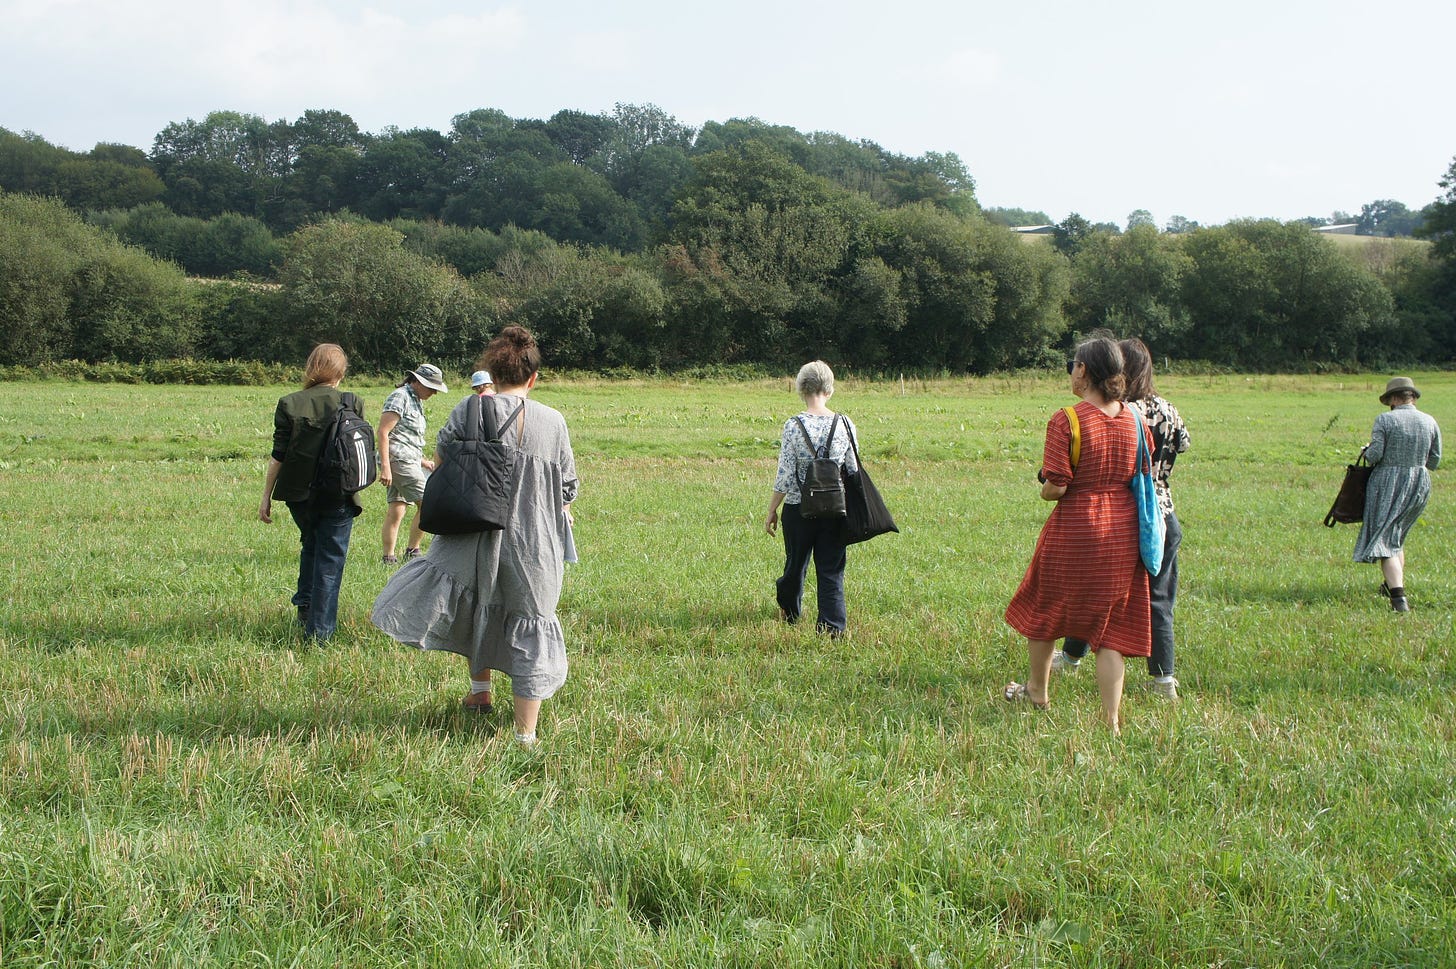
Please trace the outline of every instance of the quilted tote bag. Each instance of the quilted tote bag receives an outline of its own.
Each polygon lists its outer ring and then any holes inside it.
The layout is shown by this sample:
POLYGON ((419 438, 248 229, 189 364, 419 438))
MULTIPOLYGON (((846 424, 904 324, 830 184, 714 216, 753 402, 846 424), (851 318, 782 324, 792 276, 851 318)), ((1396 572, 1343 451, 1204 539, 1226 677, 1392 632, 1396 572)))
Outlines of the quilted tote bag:
POLYGON ((1162 570, 1166 523, 1157 498, 1155 481, 1152 471, 1151 455, 1148 449, 1142 416, 1137 407, 1132 407, 1137 427, 1137 466, 1129 486, 1137 499, 1140 556, 1149 574, 1155 576, 1162 570))
POLYGON ((1356 462, 1347 466, 1345 476, 1335 500, 1325 518, 1323 523, 1329 528, 1338 523, 1360 523, 1363 519, 1368 481, 1373 469, 1366 457, 1366 449, 1362 448, 1356 462))
MULTIPOLYGON (((427 482, 419 513, 420 528, 436 535, 466 534, 502 529, 508 523, 516 489, 516 451, 502 442, 495 422, 493 406, 485 406, 481 397, 473 395, 466 402, 465 436, 442 444, 438 447, 440 463, 427 482)), ((508 426, 521 415, 523 424, 524 399, 511 414, 503 426, 508 426)))

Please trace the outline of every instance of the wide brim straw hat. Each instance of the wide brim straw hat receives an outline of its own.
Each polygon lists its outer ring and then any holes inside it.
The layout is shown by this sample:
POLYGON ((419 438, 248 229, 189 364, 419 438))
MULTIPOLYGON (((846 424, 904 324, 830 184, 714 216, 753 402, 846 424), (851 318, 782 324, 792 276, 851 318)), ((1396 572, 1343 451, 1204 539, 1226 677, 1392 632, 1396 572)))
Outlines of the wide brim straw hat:
POLYGON ((1412 380, 1407 377, 1401 376, 1390 379, 1385 390, 1379 397, 1380 403, 1388 405, 1389 399, 1392 395, 1402 392, 1408 392, 1418 399, 1421 395, 1412 380))
POLYGON ((443 379, 443 373, 439 368, 429 364, 422 364, 415 369, 406 373, 422 385, 438 392, 447 392, 448 389, 443 379))

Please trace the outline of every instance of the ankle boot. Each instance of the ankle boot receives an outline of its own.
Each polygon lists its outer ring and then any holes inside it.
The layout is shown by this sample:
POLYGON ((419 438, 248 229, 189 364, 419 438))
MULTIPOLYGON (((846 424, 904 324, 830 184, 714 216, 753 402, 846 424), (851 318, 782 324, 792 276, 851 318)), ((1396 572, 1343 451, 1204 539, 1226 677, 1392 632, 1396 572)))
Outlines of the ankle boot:
POLYGON ((1409 608, 1408 601, 1405 595, 1405 591, 1403 587, 1389 588, 1389 593, 1392 610, 1396 612, 1408 612, 1409 608))

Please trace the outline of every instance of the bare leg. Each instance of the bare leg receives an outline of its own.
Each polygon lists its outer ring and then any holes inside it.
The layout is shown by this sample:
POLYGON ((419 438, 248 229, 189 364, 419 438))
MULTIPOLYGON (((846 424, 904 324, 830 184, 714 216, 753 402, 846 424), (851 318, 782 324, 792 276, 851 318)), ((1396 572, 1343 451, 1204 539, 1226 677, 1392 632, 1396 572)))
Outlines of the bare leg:
POLYGON ((1055 642, 1051 640, 1036 640, 1028 639, 1029 669, 1027 684, 1027 695, 1035 703, 1041 704, 1047 702, 1052 659, 1055 646, 1055 642))
POLYGON ((395 554, 398 531, 408 506, 402 502, 392 502, 387 505, 385 517, 381 533, 383 555, 387 557, 395 554))
POLYGON ((518 739, 528 737, 534 741, 538 716, 542 700, 536 699, 527 699, 515 697, 513 703, 514 730, 518 739))
POLYGON ((408 549, 420 549, 423 538, 423 531, 420 525, 420 516, 418 506, 415 511, 410 524, 408 549))
POLYGON ((1105 720, 1114 735, 1120 734, 1120 707, 1123 691, 1125 668, 1124 656, 1111 649, 1099 648, 1096 654, 1096 676, 1105 720))
POLYGON ((1383 577, 1388 587, 1392 589, 1403 588, 1404 552, 1402 548, 1393 556, 1380 560, 1383 577))

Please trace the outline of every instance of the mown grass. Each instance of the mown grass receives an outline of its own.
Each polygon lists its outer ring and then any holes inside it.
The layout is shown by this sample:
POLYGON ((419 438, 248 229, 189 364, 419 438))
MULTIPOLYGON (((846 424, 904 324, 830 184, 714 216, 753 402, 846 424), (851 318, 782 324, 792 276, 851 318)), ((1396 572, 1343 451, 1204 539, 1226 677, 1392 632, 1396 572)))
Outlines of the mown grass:
MULTIPOLYGON (((487 723, 457 713, 465 672, 457 658, 406 652, 371 630, 366 613, 387 572, 378 563, 379 493, 355 527, 337 639, 316 649, 295 635, 288 604, 297 532, 254 520, 275 399, 288 389, 0 383, 0 494, 8 523, 0 631, 0 965, 205 966, 1446 966, 1456 962, 1456 817, 1453 515, 1446 474, 1408 548, 1413 613, 1395 617, 1375 594, 1376 570, 1348 562, 1354 531, 1319 526, 1343 469, 1366 436, 1385 377, 1169 377, 1162 388, 1189 420, 1195 444, 1175 473, 1183 527, 1178 705, 1130 694, 1124 740, 1105 736, 1090 675, 1058 681, 1050 713, 1008 711, 996 691, 1025 668, 1024 646, 1000 620, 1047 510, 1032 481, 1046 415, 1066 401, 1062 378, 842 384, 835 402, 859 423, 866 456, 904 531, 852 550, 848 577, 852 636, 838 643, 774 623, 771 589, 782 548, 761 531, 780 424, 796 404, 787 384, 571 383, 538 391, 569 416, 584 488, 577 510, 582 563, 570 569, 562 609, 573 667, 568 685, 544 709, 540 751, 513 749, 507 711, 487 723)), ((1419 373, 1424 409, 1456 428, 1456 376, 1419 373)), ((360 389, 376 408, 385 387, 360 389)), ((449 402, 429 406, 437 427, 449 402)))

